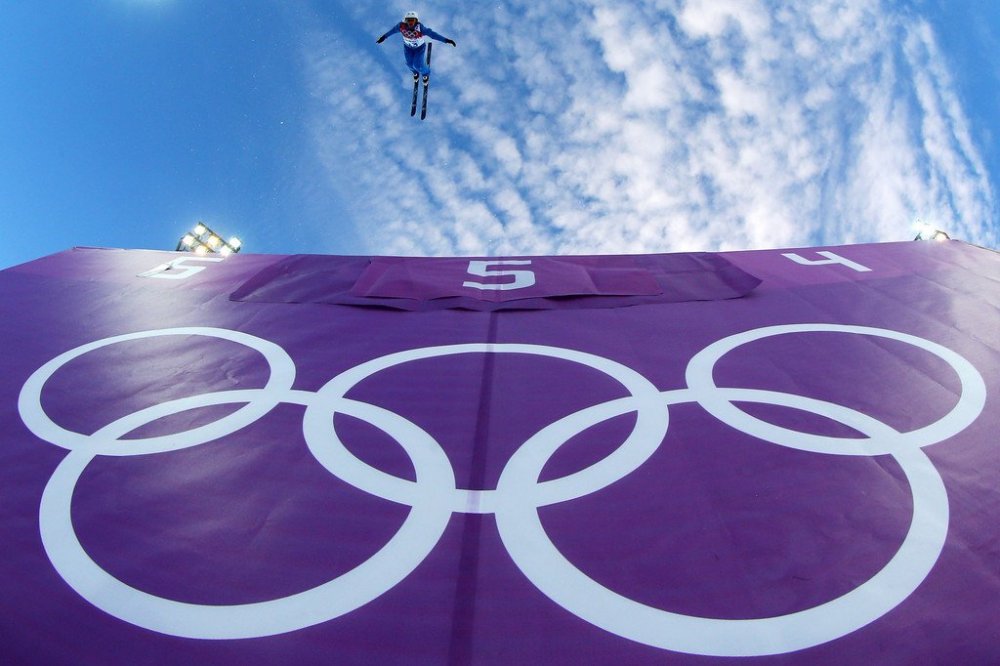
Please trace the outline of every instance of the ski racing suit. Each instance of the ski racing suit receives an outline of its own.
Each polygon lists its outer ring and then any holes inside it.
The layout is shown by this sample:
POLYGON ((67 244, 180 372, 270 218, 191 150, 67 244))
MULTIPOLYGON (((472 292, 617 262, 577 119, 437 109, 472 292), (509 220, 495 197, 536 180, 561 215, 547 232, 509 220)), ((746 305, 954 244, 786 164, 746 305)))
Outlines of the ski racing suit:
POLYGON ((415 74, 428 76, 430 68, 426 61, 426 45, 425 36, 444 43, 453 43, 451 40, 437 33, 429 27, 417 21, 412 28, 405 23, 398 23, 378 39, 379 43, 393 34, 400 33, 402 37, 404 46, 404 55, 407 67, 415 74))

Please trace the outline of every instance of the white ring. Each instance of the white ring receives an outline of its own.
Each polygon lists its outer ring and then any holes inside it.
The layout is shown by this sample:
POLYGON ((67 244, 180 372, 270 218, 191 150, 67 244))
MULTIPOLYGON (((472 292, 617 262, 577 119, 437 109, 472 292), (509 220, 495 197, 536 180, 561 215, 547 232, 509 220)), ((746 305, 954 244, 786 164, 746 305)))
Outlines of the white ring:
MULTIPOLYGON (((480 344, 476 343, 423 348, 387 355, 356 366, 338 375, 321 388, 307 409, 303 424, 305 439, 314 456, 324 467, 344 481, 370 494, 403 504, 410 504, 417 491, 415 482, 388 474, 369 465, 350 452, 340 439, 334 427, 332 415, 338 411, 365 409, 375 426, 390 413, 343 397, 356 384, 382 370, 410 361, 464 353, 497 353, 538 355, 575 362, 605 373, 623 385, 630 394, 627 409, 616 401, 577 412, 543 429, 532 438, 554 443, 553 449, 561 445, 560 437, 579 432, 607 418, 608 412, 625 413, 636 410, 637 418, 632 431, 623 444, 610 455, 588 467, 562 478, 539 483, 537 492, 531 493, 545 503, 564 501, 588 494, 613 483, 638 467, 656 450, 667 430, 668 416, 657 389, 645 377, 624 365, 596 355, 554 347, 526 344, 480 344)), ((473 513, 492 513, 497 501, 495 489, 453 489, 452 511, 473 513)), ((404 431, 413 438, 434 440, 422 430, 408 421, 404 431)))
MULTIPOLYGON (((87 601, 115 617, 138 626, 169 635, 203 639, 229 639, 262 637, 296 630, 323 622, 353 611, 394 587, 423 561, 437 543, 451 517, 449 489, 455 485, 449 461, 440 449, 425 442, 404 439, 399 441, 411 458, 422 493, 414 493, 412 509, 396 534, 378 551, 357 567, 328 582, 306 591, 265 602, 230 605, 193 604, 167 599, 138 590, 119 580, 100 567, 86 552, 75 533, 71 515, 72 495, 81 474, 96 455, 94 451, 82 449, 72 450, 56 468, 42 495, 39 520, 42 542, 48 556, 60 576, 87 601)), ((390 435, 403 419, 388 419, 390 435)))
MULTIPOLYGON (((275 343, 241 332, 209 327, 183 327, 139 332, 111 337, 77 347, 58 356, 42 366, 31 375, 20 391, 18 406, 22 420, 32 433, 46 441, 66 449, 82 449, 96 454, 122 456, 155 453, 198 445, 240 430, 263 416, 276 406, 291 387, 295 377, 294 363, 285 351, 275 343), (91 435, 69 431, 56 424, 45 412, 40 398, 45 384, 65 364, 87 353, 116 343, 170 335, 194 335, 218 338, 247 346, 261 354, 269 364, 270 374, 264 388, 238 392, 246 400, 230 400, 224 396, 223 402, 248 402, 245 406, 217 421, 179 433, 141 439, 120 440, 125 434, 158 418, 187 409, 219 403, 208 394, 157 405, 127 416, 91 435)), ((230 392, 222 392, 231 397, 230 392)))
MULTIPOLYGON (((978 417, 985 405, 986 389, 982 376, 966 359, 949 349, 918 337, 880 328, 832 324, 795 324, 761 328, 730 336, 711 344, 693 357, 687 366, 686 381, 703 408, 724 423, 742 432, 775 444, 816 453, 869 456, 896 453, 906 448, 927 446, 944 440, 962 431, 978 417), (713 379, 714 366, 723 355, 746 343, 777 335, 809 332, 839 332, 880 337, 902 342, 924 350, 944 360, 956 373, 961 383, 961 394, 955 407, 937 422, 916 430, 879 438, 847 438, 823 436, 791 430, 768 423, 741 410, 720 392, 713 379)), ((834 419, 851 426, 851 410, 838 406, 834 419)), ((787 406, 805 405, 806 400, 791 396, 787 406)))
MULTIPOLYGON (((654 608, 613 592, 587 576, 561 554, 546 533, 532 499, 532 486, 552 453, 540 447, 522 446, 513 456, 507 468, 518 470, 517 474, 504 471, 498 483, 503 501, 496 509, 496 520, 501 539, 518 568, 540 591, 569 612, 602 629, 628 639, 662 649, 710 656, 759 656, 784 653, 822 644, 850 633, 883 616, 912 593, 935 564, 947 537, 948 501, 943 482, 930 461, 920 448, 905 449, 893 455, 908 479, 913 495, 913 515, 910 528, 898 552, 880 571, 862 585, 836 599, 809 609, 777 617, 734 620, 696 617, 654 608)), ((858 413, 851 419, 853 428, 861 424, 871 437, 893 437, 896 431, 875 420, 858 413)), ((670 404, 689 400, 694 396, 687 391, 665 392, 664 396, 670 404)), ((737 391, 728 398, 760 401, 766 399, 769 392, 759 391, 752 395, 737 391)), ((790 403, 782 398, 772 404, 790 403)))

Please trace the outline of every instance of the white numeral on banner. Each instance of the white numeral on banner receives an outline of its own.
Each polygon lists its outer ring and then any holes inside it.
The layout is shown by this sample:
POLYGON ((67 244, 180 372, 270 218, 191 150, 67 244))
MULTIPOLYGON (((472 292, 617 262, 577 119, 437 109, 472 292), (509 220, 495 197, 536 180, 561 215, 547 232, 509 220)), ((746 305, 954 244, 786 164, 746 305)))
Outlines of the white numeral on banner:
POLYGON ((795 253, 783 253, 784 256, 802 265, 815 266, 837 264, 843 265, 859 272, 871 272, 872 269, 828 251, 818 251, 817 254, 827 258, 820 260, 813 260, 807 259, 795 253))
POLYGON ((162 279, 181 280, 192 276, 204 270, 207 266, 199 265, 191 265, 186 262, 222 262, 224 259, 220 257, 181 257, 160 265, 148 271, 138 274, 138 277, 157 278, 162 279))
POLYGON ((474 260, 469 262, 468 274, 481 277, 508 277, 513 276, 514 282, 495 282, 487 283, 475 281, 464 281, 462 286, 484 290, 509 290, 525 288, 534 285, 536 280, 534 272, 530 270, 492 270, 491 266, 504 266, 513 265, 522 266, 531 264, 531 260, 505 260, 483 261, 474 260))

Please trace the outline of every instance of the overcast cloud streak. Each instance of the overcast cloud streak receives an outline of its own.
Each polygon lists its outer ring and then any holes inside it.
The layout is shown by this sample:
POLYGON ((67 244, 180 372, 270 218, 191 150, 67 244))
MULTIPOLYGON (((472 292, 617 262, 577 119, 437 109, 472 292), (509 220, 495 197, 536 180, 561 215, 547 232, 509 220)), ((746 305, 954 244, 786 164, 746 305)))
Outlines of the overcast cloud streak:
POLYGON ((331 185, 355 206, 348 212, 375 254, 441 255, 664 252, 801 246, 908 239, 918 217, 973 243, 996 246, 997 205, 986 170, 929 25, 919 17, 894 12, 877 0, 789 3, 746 0, 641 0, 628 5, 600 0, 548 3, 512 0, 499 6, 465 7, 427 2, 421 12, 429 26, 459 42, 458 50, 437 43, 427 126, 407 116, 409 85, 397 40, 376 47, 373 40, 410 6, 344 6, 352 26, 370 26, 371 44, 360 44, 346 25, 313 35, 305 53, 311 90, 316 100, 315 141, 331 185))

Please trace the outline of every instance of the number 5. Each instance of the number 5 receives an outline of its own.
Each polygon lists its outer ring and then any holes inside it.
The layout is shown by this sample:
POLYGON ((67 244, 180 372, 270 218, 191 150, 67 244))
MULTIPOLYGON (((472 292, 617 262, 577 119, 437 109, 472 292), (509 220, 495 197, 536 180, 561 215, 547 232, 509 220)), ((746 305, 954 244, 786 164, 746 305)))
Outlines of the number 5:
POLYGON ((530 287, 536 283, 534 271, 526 270, 491 270, 490 266, 500 266, 515 265, 522 266, 531 264, 531 260, 506 260, 478 261, 474 260, 469 262, 468 273, 475 276, 484 277, 503 277, 514 276, 514 282, 495 282, 487 283, 475 281, 464 281, 462 286, 484 290, 510 290, 530 287))
POLYGON ((204 270, 207 266, 192 265, 186 262, 220 262, 224 259, 216 257, 181 257, 160 265, 148 271, 138 274, 138 277, 155 278, 175 280, 181 280, 187 278, 204 270))

